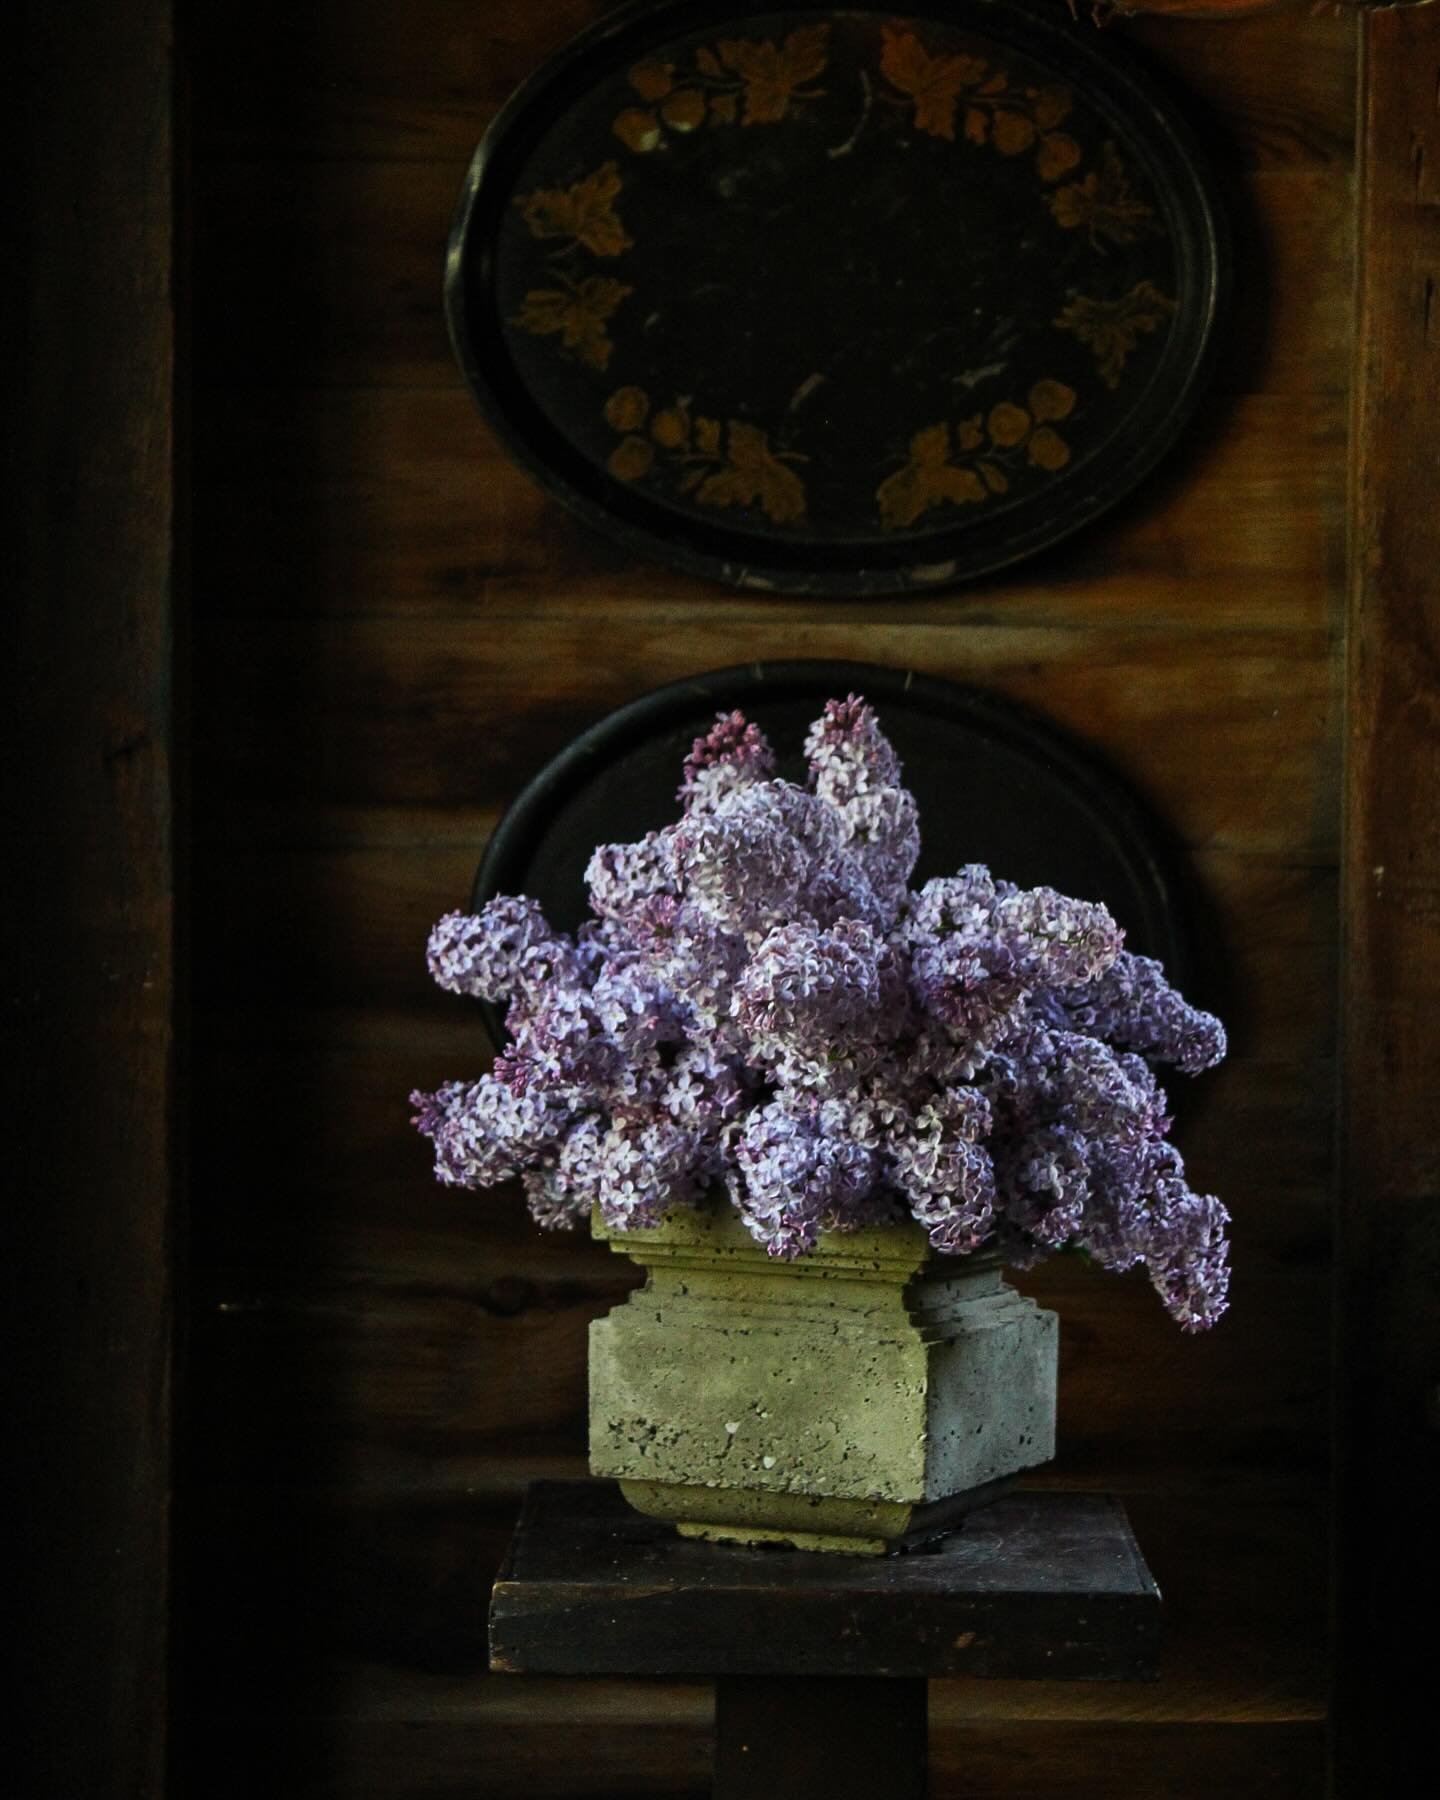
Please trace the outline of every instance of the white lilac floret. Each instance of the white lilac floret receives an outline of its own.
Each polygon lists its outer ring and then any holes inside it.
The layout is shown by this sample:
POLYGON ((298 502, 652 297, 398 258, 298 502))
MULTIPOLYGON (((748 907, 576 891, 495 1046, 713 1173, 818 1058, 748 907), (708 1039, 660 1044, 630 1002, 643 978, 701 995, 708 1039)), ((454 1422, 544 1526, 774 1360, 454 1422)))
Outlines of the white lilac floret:
POLYGON ((637 1230, 720 1189, 772 1255, 792 1258, 813 1248, 819 1235, 911 1216, 945 1254, 994 1249, 1021 1266, 1068 1247, 1117 1272, 1143 1264, 1167 1308, 1187 1331, 1212 1325, 1226 1306, 1226 1208, 1187 1186, 1155 1065, 1198 1074, 1225 1055, 1221 1023, 1183 1001, 1154 961, 1123 950, 1121 931, 1103 905, 1003 882, 978 864, 911 890, 920 840, 915 805, 873 711, 856 696, 828 704, 805 740, 810 774, 804 786, 778 779, 769 743, 740 713, 722 714, 685 761, 677 821, 635 843, 599 846, 586 872, 595 917, 572 939, 551 929, 533 899, 497 897, 476 915, 449 914, 431 934, 430 970, 443 988, 506 1005, 511 1044, 490 1075, 412 1097, 442 1182, 476 1188, 520 1178, 534 1216, 546 1228, 582 1222, 596 1206, 611 1226, 637 1230))

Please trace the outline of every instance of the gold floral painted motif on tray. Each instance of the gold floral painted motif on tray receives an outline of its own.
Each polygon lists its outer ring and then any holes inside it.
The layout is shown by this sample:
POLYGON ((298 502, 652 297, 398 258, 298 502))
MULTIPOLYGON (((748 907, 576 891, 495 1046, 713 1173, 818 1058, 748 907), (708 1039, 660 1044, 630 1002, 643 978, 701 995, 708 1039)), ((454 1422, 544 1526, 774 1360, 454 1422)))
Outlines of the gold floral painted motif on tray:
POLYGON ((1042 379, 1031 386, 1024 406, 1012 401, 1000 401, 985 414, 978 412, 952 425, 944 421, 923 429, 912 438, 906 464, 880 484, 876 495, 881 523, 889 530, 909 528, 934 507, 978 505, 1009 490, 1011 473, 1023 464, 1052 473, 1064 468, 1071 460, 1071 448, 1054 424, 1067 419, 1076 406, 1076 391, 1058 380, 1042 379))
POLYGON ((785 525, 803 522, 807 512, 806 489, 794 466, 806 460, 795 453, 773 450, 767 432, 751 423, 734 419, 724 422, 693 414, 685 401, 653 409, 648 393, 634 385, 614 391, 603 409, 607 424, 622 436, 606 461, 610 473, 624 482, 639 481, 658 466, 669 468, 679 493, 689 495, 699 504, 720 508, 758 508, 772 524, 785 525))
MULTIPOLYGON (((845 155, 861 133, 888 118, 936 140, 1032 161, 1050 230, 1083 235, 1099 257, 1161 228, 1112 138, 1104 139, 1090 168, 1081 139, 1068 130, 1077 101, 1066 84, 1025 81, 984 55, 933 51, 909 24, 892 20, 879 26, 874 64, 859 75, 864 101, 852 138, 829 153, 845 155)), ((831 47, 830 24, 816 22, 770 38, 729 37, 635 64, 624 75, 632 101, 614 115, 611 130, 626 154, 648 157, 701 128, 774 126, 825 94, 831 47)), ((604 420, 619 436, 605 460, 610 475, 627 484, 658 482, 698 506, 756 512, 774 526, 803 526, 809 511, 802 456, 756 420, 692 415, 688 402, 654 404, 645 388, 627 384, 603 402, 604 420)), ((885 532, 904 530, 942 509, 982 506, 1008 493, 1017 472, 1055 476, 1072 462, 1073 415, 1080 396, 1067 382, 1050 377, 1032 383, 1022 402, 1006 399, 965 417, 931 423, 911 433, 904 462, 873 490, 877 521, 885 532)), ((636 242, 620 216, 625 180, 617 157, 568 184, 534 188, 513 201, 532 240, 555 246, 547 260, 547 285, 529 288, 510 323, 530 335, 555 338, 560 351, 596 373, 608 372, 615 351, 610 321, 637 289, 622 273, 589 272, 586 259, 621 266, 636 242)), ((1073 288, 1050 326, 1090 349, 1100 383, 1114 391, 1140 338, 1163 331, 1177 306, 1148 278, 1114 300, 1073 288)))

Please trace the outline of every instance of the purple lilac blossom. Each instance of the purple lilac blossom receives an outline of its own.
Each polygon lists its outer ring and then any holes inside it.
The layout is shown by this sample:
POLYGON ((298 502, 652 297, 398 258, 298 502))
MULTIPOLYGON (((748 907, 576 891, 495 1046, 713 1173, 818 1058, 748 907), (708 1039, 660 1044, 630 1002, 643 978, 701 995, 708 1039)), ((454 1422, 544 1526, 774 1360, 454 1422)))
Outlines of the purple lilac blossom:
POLYGON ((594 915, 572 939, 551 929, 533 899, 508 897, 440 920, 429 942, 430 970, 442 988, 506 1005, 511 1042, 489 1075, 412 1096, 416 1128, 432 1141, 440 1181, 478 1188, 518 1179, 541 1226, 579 1225, 596 1209, 612 1229, 643 1230, 670 1212, 727 1192, 753 1237, 779 1258, 805 1254, 822 1233, 911 1217, 944 1254, 990 1249, 1025 1267, 1057 1249, 1081 1249, 1107 1270, 1145 1267, 1165 1306, 1187 1331, 1211 1326, 1225 1308, 1228 1277, 1225 1207, 1188 1187, 1155 1065, 1197 1073, 1222 1059, 1226 1039, 1219 1021, 1184 1002, 1153 960, 1124 951, 1121 931, 1104 907, 1042 887, 1024 890, 975 865, 911 891, 920 831, 898 760, 870 708, 856 695, 828 703, 806 739, 807 784, 778 779, 770 744, 740 713, 721 714, 685 760, 677 821, 633 843, 597 847, 586 872, 594 915))
POLYGON ((1227 1051, 1225 1028, 1218 1019, 1189 1005, 1167 981, 1159 961, 1122 951, 1108 969, 1096 979, 1055 996, 1058 1004, 1075 1028, 1171 1064, 1187 1075, 1198 1074, 1220 1063, 1227 1051))
POLYGON ((763 733, 737 710, 728 715, 721 714, 709 732, 697 737, 684 765, 682 785, 676 796, 687 812, 712 810, 723 798, 747 785, 772 778, 775 771, 775 756, 763 733))

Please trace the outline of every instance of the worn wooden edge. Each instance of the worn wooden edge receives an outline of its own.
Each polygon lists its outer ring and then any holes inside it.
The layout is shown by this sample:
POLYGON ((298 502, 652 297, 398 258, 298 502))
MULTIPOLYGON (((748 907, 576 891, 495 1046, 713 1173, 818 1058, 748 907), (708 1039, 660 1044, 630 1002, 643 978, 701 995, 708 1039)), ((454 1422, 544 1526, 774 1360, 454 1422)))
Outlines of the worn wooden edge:
MULTIPOLYGON (((663 1527, 618 1516, 610 1538, 581 1512, 607 1483, 533 1483, 490 1597, 490 1666, 498 1673, 918 1677, 956 1675, 1027 1680, 1153 1681, 1159 1674, 1160 1594, 1131 1533, 1122 1504, 1113 1495, 1029 1494, 1008 1504, 1015 1509, 1053 1511, 1058 1522, 1092 1514, 1095 1535, 1123 1566, 1100 1588, 1078 1591, 1031 1578, 1007 1587, 939 1590, 918 1580, 937 1566, 922 1552, 874 1563, 853 1558, 708 1546, 701 1555, 682 1545, 674 1569, 658 1571, 627 1554, 627 1542, 662 1548, 669 1542, 663 1527), (580 1531, 593 1573, 546 1569, 546 1537, 568 1529, 580 1531)), ((988 1508, 964 1528, 984 1531, 988 1508)), ((1009 1517, 1006 1501, 993 1514, 1009 1517)))
POLYGON ((1347 637, 1339 1106, 1336 1675, 1336 1795, 1404 1793, 1430 1744, 1434 1707, 1428 1655, 1384 1654, 1384 1646, 1430 1641, 1440 1588, 1433 1505, 1440 1465, 1440 1155, 1437 1151, 1435 1081, 1440 1062, 1440 780, 1440 524, 1435 473, 1440 454, 1440 6, 1370 11, 1363 22, 1358 213, 1360 264, 1352 420, 1350 587, 1347 637))

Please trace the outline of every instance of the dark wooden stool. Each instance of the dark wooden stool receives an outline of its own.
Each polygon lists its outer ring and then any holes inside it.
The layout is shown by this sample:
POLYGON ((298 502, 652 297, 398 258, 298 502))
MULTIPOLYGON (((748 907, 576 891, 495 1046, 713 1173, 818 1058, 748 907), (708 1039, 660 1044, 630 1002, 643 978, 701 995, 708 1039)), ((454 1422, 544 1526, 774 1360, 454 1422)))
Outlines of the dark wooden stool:
POLYGON ((490 1619, 491 1667, 498 1671, 715 1678, 717 1694, 715 1789, 716 1800, 849 1800, 920 1800, 925 1791, 927 1677, 952 1676, 1104 1680, 1152 1680, 1157 1673, 1160 1597, 1117 1500, 1105 1495, 1020 1491, 995 1500, 931 1546, 881 1560, 692 1542, 629 1509, 613 1482, 534 1483, 493 1591, 490 1619))

